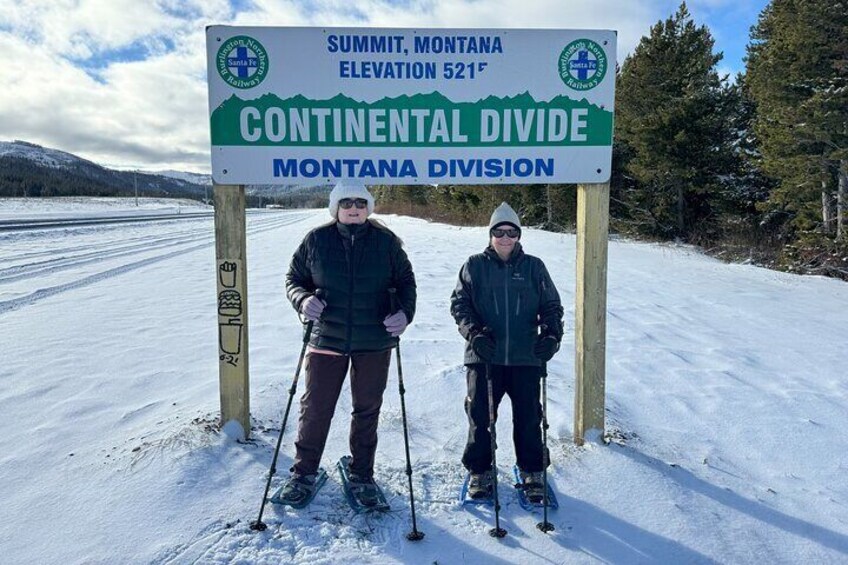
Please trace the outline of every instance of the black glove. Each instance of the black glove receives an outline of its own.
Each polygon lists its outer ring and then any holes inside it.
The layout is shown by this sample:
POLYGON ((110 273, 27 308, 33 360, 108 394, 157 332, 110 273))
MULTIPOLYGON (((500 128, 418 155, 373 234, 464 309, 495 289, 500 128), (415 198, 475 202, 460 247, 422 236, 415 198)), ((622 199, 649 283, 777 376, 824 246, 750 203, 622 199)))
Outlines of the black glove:
POLYGON ((549 361, 559 349, 560 343, 553 335, 547 334, 542 334, 537 337, 533 349, 534 355, 542 361, 545 362, 549 361))
POLYGON ((470 341, 471 347, 475 354, 485 362, 489 362, 493 359, 495 352, 495 343, 491 336, 485 332, 481 332, 474 335, 470 341))

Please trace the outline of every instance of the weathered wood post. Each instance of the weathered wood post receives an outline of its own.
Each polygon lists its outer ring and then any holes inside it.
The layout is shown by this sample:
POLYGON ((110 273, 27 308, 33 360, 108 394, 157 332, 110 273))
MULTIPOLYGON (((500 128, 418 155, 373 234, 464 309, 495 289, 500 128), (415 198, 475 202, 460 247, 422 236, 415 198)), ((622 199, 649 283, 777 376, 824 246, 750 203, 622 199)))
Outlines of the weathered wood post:
POLYGON ((219 362, 219 372, 222 427, 234 419, 241 425, 244 439, 248 437, 250 429, 249 398, 247 282, 246 269, 246 237, 245 192, 243 185, 215 185, 213 191, 215 214, 216 262, 219 362))
POLYGON ((610 183, 578 185, 576 261, 575 330, 575 410, 574 441, 581 446, 587 439, 592 440, 603 436, 605 421, 605 370, 606 326, 607 264, 610 183))

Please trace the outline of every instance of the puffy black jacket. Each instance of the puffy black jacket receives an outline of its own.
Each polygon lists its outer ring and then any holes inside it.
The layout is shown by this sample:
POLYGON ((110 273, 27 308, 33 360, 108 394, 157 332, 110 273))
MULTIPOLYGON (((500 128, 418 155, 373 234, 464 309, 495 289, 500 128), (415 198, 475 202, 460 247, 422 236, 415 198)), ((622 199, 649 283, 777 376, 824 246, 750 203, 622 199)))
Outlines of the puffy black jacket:
POLYGON ((400 306, 411 323, 415 313, 416 285, 411 265, 399 239, 390 231, 367 222, 359 225, 346 225, 337 222, 316 228, 307 235, 294 254, 286 279, 287 297, 299 313, 303 301, 320 289, 326 306, 319 321, 314 324, 310 340, 312 346, 342 353, 380 351, 394 347, 399 342, 386 331, 383 321, 392 312, 388 288, 396 288, 400 306))
POLYGON ((540 325, 547 325, 547 332, 560 341, 563 334, 562 318, 563 310, 559 296, 543 262, 539 258, 525 254, 517 242, 508 262, 502 261, 491 247, 469 258, 460 270, 458 283, 451 297, 451 312, 458 325, 459 332, 466 339, 465 364, 484 363, 470 347, 470 338, 487 327, 497 345, 491 364, 519 366, 540 366, 541 362, 532 352, 540 325))

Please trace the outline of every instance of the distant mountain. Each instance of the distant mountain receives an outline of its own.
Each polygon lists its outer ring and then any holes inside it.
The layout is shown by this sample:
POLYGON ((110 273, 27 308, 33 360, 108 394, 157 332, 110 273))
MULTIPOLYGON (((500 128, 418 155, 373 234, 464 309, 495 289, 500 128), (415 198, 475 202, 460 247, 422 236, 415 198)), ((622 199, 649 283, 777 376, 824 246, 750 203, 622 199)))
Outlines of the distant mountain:
POLYGON ((191 173, 181 173, 182 178, 162 174, 137 171, 121 171, 110 169, 69 153, 23 141, 0 142, 0 196, 10 197, 15 196, 134 196, 137 187, 139 196, 180 197, 202 200, 209 191, 210 184, 204 183, 201 175, 192 178, 191 173))
MULTIPOLYGON (((212 175, 170 170, 150 172, 118 170, 110 169, 67 152, 17 140, 10 142, 0 142, 0 197, 77 196, 133 196, 138 189, 139 196, 176 197, 197 199, 212 198, 212 175)), ((305 188, 299 186, 257 185, 246 185, 246 192, 249 197, 248 206, 261 206, 270 201, 284 200, 291 203, 323 197, 325 201, 329 188, 305 188)))
POLYGON ((170 170, 165 170, 163 171, 150 171, 154 174, 183 181, 201 185, 209 186, 211 187, 213 183, 212 178, 210 174, 193 173, 189 172, 170 170))
POLYGON ((98 166, 91 162, 79 157, 63 151, 43 147, 39 145, 23 141, 16 140, 12 142, 0 142, 0 157, 19 158, 27 159, 45 166, 56 168, 71 166, 78 163, 83 163, 93 166, 98 166))
MULTIPOLYGON (((302 195, 315 194, 327 197, 333 185, 323 185, 312 187, 305 187, 301 185, 275 185, 259 184, 253 185, 249 184, 245 186, 246 195, 251 196, 260 197, 270 199, 280 199, 280 197, 287 197, 293 195, 302 195)), ((169 170, 163 171, 155 171, 155 174, 171 178, 208 186, 212 187, 213 181, 211 175, 169 170)))

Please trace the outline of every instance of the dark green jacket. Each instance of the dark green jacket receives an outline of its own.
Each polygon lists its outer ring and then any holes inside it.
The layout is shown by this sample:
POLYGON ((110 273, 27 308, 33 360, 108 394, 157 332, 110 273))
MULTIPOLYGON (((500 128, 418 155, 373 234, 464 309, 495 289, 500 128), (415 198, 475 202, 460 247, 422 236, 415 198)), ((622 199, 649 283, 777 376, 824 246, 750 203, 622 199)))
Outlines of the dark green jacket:
POLYGON ((541 362, 533 353, 533 347, 541 325, 546 325, 548 333, 560 340, 563 334, 562 318, 563 310, 558 293, 542 261, 523 252, 520 243, 517 243, 508 262, 502 261, 491 247, 469 258, 460 270, 458 283, 451 297, 451 312, 463 337, 468 340, 465 351, 465 364, 484 363, 470 348, 470 339, 486 327, 495 341, 496 349, 492 365, 540 366, 541 362))
POLYGON ((310 342, 312 346, 342 353, 380 351, 394 347, 399 340, 386 331, 383 321, 391 312, 389 288, 396 288, 400 306, 411 323, 415 313, 416 285, 411 265, 399 239, 391 232, 367 222, 360 225, 346 225, 337 222, 314 229, 305 238, 294 254, 286 279, 287 297, 299 313, 303 302, 320 288, 322 292, 320 297, 326 304, 320 320, 314 324, 310 342))

